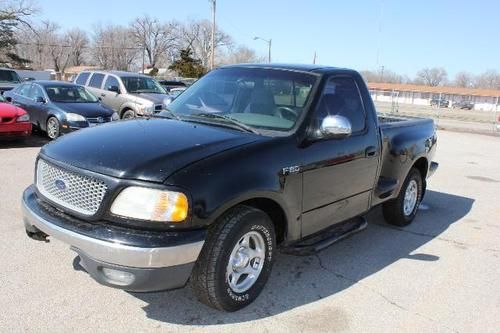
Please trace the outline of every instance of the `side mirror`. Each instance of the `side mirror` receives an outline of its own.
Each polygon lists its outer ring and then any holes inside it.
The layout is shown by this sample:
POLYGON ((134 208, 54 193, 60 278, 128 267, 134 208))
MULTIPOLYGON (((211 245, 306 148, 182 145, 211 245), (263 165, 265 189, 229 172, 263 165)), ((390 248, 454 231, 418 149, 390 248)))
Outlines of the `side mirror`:
POLYGON ((45 98, 41 96, 39 96, 36 98, 36 102, 38 103, 45 104, 46 102, 45 98))
POLYGON ((349 137, 352 133, 352 129, 350 121, 346 117, 338 115, 333 116, 328 116, 324 118, 321 124, 320 129, 321 134, 325 137, 340 138, 349 137))
POLYGON ((176 97, 170 96, 166 98, 165 98, 163 102, 165 106, 166 105, 167 105, 171 103, 175 98, 176 97))
POLYGON ((112 85, 113 86, 109 86, 107 90, 113 92, 118 93, 116 94, 120 94, 120 90, 118 86, 112 85))

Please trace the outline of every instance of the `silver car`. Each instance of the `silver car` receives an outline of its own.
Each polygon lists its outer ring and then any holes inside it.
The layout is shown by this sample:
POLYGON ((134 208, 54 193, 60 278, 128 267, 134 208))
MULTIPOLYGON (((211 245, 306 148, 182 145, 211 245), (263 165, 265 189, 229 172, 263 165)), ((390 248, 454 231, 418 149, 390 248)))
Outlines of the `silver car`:
POLYGON ((102 103, 117 112, 121 119, 129 119, 138 116, 147 116, 161 111, 165 109, 165 105, 171 101, 170 97, 163 87, 155 80, 148 76, 134 73, 118 71, 82 71, 75 79, 74 83, 84 86, 95 95, 101 99, 102 103))

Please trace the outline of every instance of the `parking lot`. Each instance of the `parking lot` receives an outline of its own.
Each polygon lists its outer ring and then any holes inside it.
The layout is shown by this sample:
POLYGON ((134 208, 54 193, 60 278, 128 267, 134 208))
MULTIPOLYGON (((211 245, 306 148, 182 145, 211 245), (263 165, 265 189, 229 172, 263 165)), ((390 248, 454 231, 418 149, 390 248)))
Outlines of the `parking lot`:
POLYGON ((61 332, 78 331, 124 331, 128 332, 151 331, 268 331, 272 332, 323 331, 395 331, 461 331, 500 332, 500 161, 500 137, 444 131, 439 131, 437 160, 441 166, 430 181, 427 193, 415 222, 410 227, 398 228, 385 225, 378 208, 368 215, 369 226, 365 231, 334 245, 315 256, 299 257, 279 255, 269 282, 256 302, 236 313, 218 312, 197 302, 189 287, 175 291, 145 294, 130 293, 101 286, 72 265, 76 255, 63 244, 54 240, 47 244, 30 240, 24 234, 20 206, 21 193, 33 180, 34 159, 45 139, 36 134, 25 143, 0 143, 0 231, 3 237, 0 243, 0 332, 31 331, 61 332))

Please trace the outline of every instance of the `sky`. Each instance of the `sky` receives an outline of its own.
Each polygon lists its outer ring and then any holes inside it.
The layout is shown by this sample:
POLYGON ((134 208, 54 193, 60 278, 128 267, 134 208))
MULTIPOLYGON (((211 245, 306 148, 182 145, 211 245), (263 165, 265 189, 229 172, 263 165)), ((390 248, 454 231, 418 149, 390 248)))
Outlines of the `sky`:
MULTIPOLYGON (((500 0, 478 0, 474 1, 456 0, 366 0, 362 1, 352 0, 254 0, 250 1, 232 0, 217 0, 217 25, 234 38, 235 42, 254 48, 262 57, 267 57, 267 43, 252 38, 256 36, 272 40, 272 62, 312 63, 315 51, 318 64, 352 68, 359 70, 374 70, 383 66, 387 69, 412 77, 420 68, 437 66, 446 68, 450 77, 463 70, 477 74, 489 69, 500 70, 500 0)), ((40 11, 37 19, 46 19, 57 22, 63 29, 78 27, 90 32, 95 24, 128 24, 136 17, 145 14, 164 20, 211 19, 211 9, 209 0, 91 0, 79 1, 57 0, 36 0, 40 11)))

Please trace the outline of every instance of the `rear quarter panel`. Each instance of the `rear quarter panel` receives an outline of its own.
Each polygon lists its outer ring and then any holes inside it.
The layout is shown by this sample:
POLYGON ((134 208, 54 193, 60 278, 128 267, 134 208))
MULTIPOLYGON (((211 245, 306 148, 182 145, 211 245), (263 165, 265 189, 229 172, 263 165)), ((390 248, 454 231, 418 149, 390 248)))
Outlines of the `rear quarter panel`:
POLYGON ((432 119, 413 119, 390 123, 382 123, 380 127, 382 142, 382 152, 380 176, 398 179, 398 186, 392 195, 387 198, 381 199, 374 197, 371 205, 378 204, 389 199, 397 197, 400 191, 407 174, 414 164, 421 158, 427 159, 427 171, 435 153, 437 141, 436 133, 434 123, 432 119))

